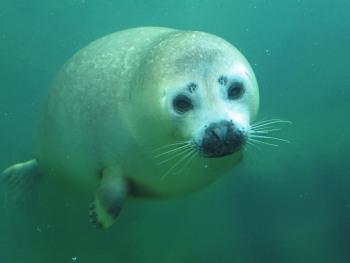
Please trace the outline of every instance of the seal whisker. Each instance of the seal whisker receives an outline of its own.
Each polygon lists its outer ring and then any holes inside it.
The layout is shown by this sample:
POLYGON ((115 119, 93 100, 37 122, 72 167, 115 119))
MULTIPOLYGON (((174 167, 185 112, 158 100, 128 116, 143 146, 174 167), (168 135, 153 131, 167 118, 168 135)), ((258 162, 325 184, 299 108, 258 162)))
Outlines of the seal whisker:
POLYGON ((256 138, 267 139, 280 141, 288 143, 290 143, 290 141, 285 139, 274 137, 270 136, 254 135, 250 135, 251 138, 256 138))
POLYGON ((275 118, 273 119, 267 119, 255 122, 253 125, 258 125, 267 123, 271 122, 280 121, 286 121, 284 120, 275 118))
POLYGON ((183 142, 179 142, 165 145, 159 147, 153 150, 152 151, 152 152, 156 152, 165 148, 167 148, 179 145, 184 145, 189 143, 189 141, 181 141, 183 142))
POLYGON ((190 156, 193 153, 194 149, 192 149, 188 152, 179 160, 171 167, 167 170, 167 171, 161 178, 163 179, 172 171, 185 160, 186 160, 186 158, 190 156))
POLYGON ((177 173, 179 174, 185 170, 193 160, 197 155, 198 157, 198 155, 197 151, 193 150, 192 153, 182 167, 177 173))
POLYGON ((269 119, 263 118, 261 120, 256 122, 257 123, 262 123, 266 122, 279 120, 283 120, 284 119, 274 118, 269 119))
POLYGON ((182 151, 175 154, 169 158, 164 160, 157 163, 157 165, 160 165, 165 163, 171 160, 172 160, 177 157, 184 154, 189 152, 190 151, 194 149, 191 148, 185 148, 187 149, 183 149, 182 151))
POLYGON ((265 130, 261 129, 251 129, 247 132, 249 132, 249 134, 267 134, 271 132, 280 131, 282 130, 280 129, 269 129, 265 130))
POLYGON ((276 124, 283 123, 285 122, 272 122, 270 123, 266 123, 256 126, 252 126, 251 129, 256 130, 260 130, 274 128, 276 124))
POLYGON ((158 158, 164 155, 170 154, 170 153, 178 151, 182 149, 190 148, 191 146, 190 144, 186 144, 186 145, 181 146, 174 149, 172 149, 168 151, 161 153, 155 156, 155 158, 158 158))
POLYGON ((249 140, 247 140, 247 146, 251 146, 251 147, 256 149, 260 151, 261 151, 261 149, 258 145, 253 142, 249 140))
POLYGON ((291 124, 293 123, 289 121, 279 120, 274 120, 272 121, 260 124, 255 124, 251 125, 251 128, 257 130, 255 129, 265 127, 267 128, 271 127, 273 124, 282 123, 286 123, 291 124))
POLYGON ((247 139, 252 142, 254 142, 258 144, 262 144, 271 146, 275 147, 279 147, 279 145, 266 142, 251 138, 247 139))

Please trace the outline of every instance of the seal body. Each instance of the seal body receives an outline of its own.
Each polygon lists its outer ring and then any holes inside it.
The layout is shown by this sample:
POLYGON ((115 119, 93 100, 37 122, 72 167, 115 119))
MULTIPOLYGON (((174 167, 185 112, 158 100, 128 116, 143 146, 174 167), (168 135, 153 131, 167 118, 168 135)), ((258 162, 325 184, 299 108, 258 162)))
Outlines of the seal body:
POLYGON ((259 101, 258 89, 254 73, 243 55, 234 47, 223 39, 207 33, 154 27, 127 29, 98 39, 76 53, 63 67, 54 80, 38 126, 35 159, 44 175, 56 177, 83 190, 97 194, 99 201, 92 206, 94 220, 108 227, 117 213, 126 193, 147 196, 169 196, 191 192, 204 186, 231 170, 240 159, 242 154, 241 147, 250 122, 254 119, 258 111, 259 101), (107 220, 103 219, 103 212, 106 216, 113 215, 107 220))
MULTIPOLYGON (((120 165, 125 169, 125 176, 147 191, 160 195, 170 195, 192 191, 214 180, 233 167, 237 156, 228 156, 217 159, 196 158, 193 164, 180 173, 161 178, 169 167, 157 165, 151 150, 180 140, 173 132, 174 126, 179 125, 165 115, 163 95, 181 82, 196 82, 204 78, 207 70, 217 71, 218 75, 223 74, 217 64, 227 61, 238 62, 250 69, 243 57, 227 42, 215 36, 199 32, 187 32, 164 28, 136 28, 115 33, 99 39, 81 50, 66 63, 54 82, 39 127, 37 159, 47 174, 54 174, 91 190, 97 187, 101 170, 105 167, 120 165), (223 60, 216 61, 211 57, 220 56, 219 51, 222 51, 223 60)), ((257 95, 250 101, 252 114, 257 113, 257 95)))

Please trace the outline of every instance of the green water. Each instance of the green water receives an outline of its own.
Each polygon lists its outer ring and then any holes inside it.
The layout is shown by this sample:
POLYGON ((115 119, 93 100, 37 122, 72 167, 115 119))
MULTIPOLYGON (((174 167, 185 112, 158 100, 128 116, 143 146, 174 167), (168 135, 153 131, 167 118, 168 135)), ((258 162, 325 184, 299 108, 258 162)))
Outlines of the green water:
POLYGON ((248 150, 243 164, 236 170, 202 191, 186 197, 163 201, 130 200, 114 226, 107 231, 99 231, 90 226, 87 216, 88 204, 72 194, 62 194, 62 190, 43 185, 45 195, 21 211, 12 208, 11 203, 1 200, 0 213, 0 263, 62 263, 66 262, 93 263, 131 263, 135 262, 178 263, 197 262, 260 263, 345 263, 350 262, 350 168, 349 160, 350 138, 350 77, 350 1, 290 0, 259 0, 254 1, 232 0, 149 1, 133 0, 108 1, 104 0, 21 0, 0 0, 0 170, 11 164, 31 158, 32 148, 32 131, 40 103, 46 94, 52 78, 63 63, 76 51, 91 41, 106 34, 130 27, 151 25, 206 31, 223 37, 239 48, 252 64, 258 79, 261 93, 260 118, 280 118, 293 121, 293 125, 286 127, 279 135, 290 140, 291 144, 281 144, 279 148, 263 147, 259 150, 248 150))

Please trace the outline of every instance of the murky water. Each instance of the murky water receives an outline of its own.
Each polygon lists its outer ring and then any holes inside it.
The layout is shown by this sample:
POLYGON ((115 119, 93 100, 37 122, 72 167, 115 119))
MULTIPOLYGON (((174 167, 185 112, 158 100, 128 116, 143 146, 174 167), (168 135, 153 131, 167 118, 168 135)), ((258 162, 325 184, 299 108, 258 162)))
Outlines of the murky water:
POLYGON ((293 125, 284 128, 279 136, 291 140, 290 144, 282 144, 277 148, 262 146, 258 149, 248 148, 243 164, 232 173, 200 192, 176 199, 154 201, 130 199, 115 225, 107 231, 97 231, 88 222, 89 197, 81 197, 45 182, 41 183, 40 194, 29 204, 13 209, 11 194, 2 190, 0 212, 0 262, 16 263, 23 262, 43 263, 144 262, 180 263, 189 262, 230 262, 343 263, 350 261, 350 167, 349 162, 350 134, 349 115, 350 83, 349 72, 350 50, 350 2, 338 0, 333 2, 312 0, 216 1, 140 1, 83 0, 41 1, 1 0, 0 8, 0 170, 18 161, 30 159, 32 155, 32 132, 41 101, 45 98, 52 79, 63 63, 79 49, 91 41, 106 34, 130 27, 152 25, 206 31, 223 37, 238 47, 252 64, 258 79, 261 95, 260 118, 280 118, 292 121, 293 125))

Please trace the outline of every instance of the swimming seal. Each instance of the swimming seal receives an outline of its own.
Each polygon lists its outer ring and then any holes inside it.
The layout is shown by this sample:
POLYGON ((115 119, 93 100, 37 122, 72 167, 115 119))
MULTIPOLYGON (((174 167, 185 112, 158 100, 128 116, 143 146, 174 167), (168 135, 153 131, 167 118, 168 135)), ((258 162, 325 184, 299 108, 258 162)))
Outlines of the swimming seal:
POLYGON ((231 170, 241 159, 243 146, 247 140, 250 124, 257 114, 259 105, 258 85, 252 69, 242 54, 233 46, 221 38, 207 33, 154 27, 145 27, 120 31, 98 39, 76 53, 63 67, 54 81, 38 125, 35 154, 32 160, 12 166, 2 173, 7 180, 43 175, 56 177, 94 195, 90 213, 91 221, 102 228, 110 227, 119 213, 128 195, 155 197, 162 197, 188 193, 201 188, 231 170))

